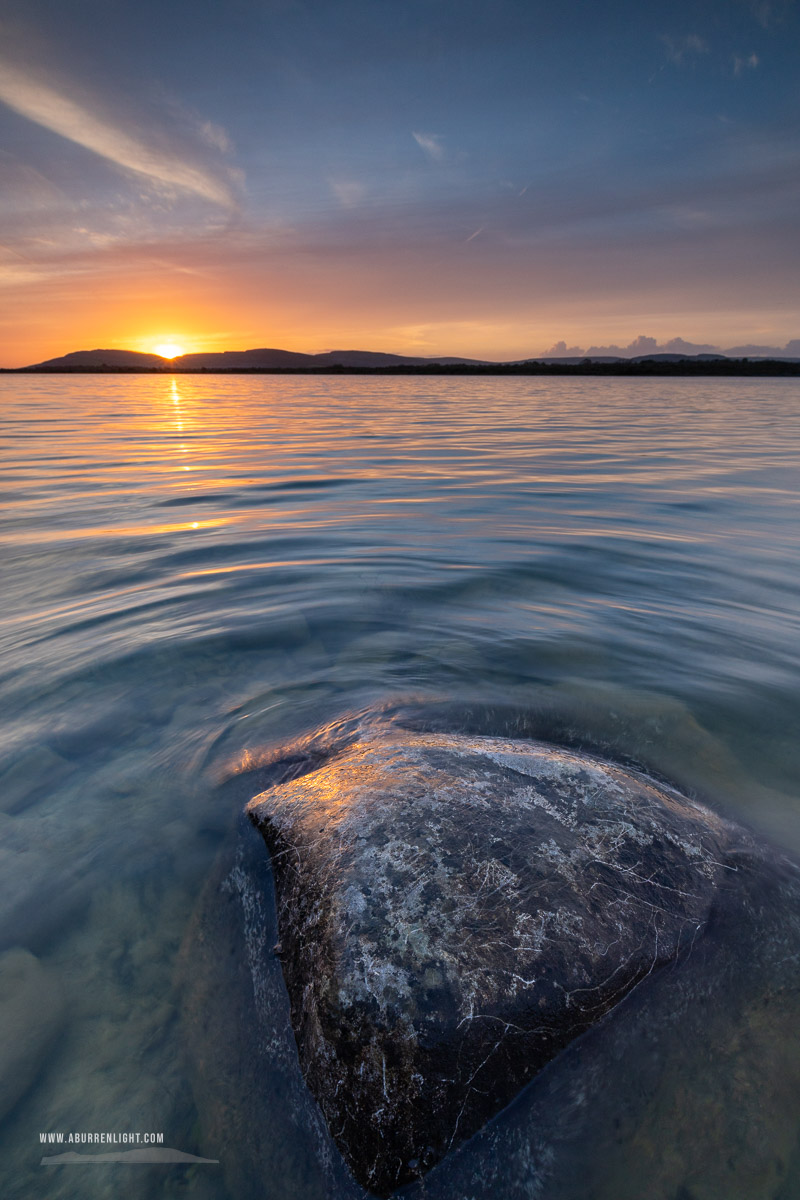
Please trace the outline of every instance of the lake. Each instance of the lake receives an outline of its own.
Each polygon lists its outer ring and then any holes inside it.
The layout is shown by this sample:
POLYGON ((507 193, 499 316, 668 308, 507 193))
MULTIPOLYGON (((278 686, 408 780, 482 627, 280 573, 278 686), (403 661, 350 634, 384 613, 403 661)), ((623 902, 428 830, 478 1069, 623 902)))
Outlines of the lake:
MULTIPOLYGON (((205 1200, 228 1197, 222 1166, 41 1165, 42 1154, 109 1149, 94 1145, 43 1147, 40 1132, 163 1131, 165 1146, 222 1160, 237 1148, 203 1143, 182 1048, 181 1011, 173 988, 180 951, 205 881, 236 826, 243 798, 220 784, 243 755, 286 741, 355 710, 404 704, 451 714, 486 733, 514 727, 642 766, 800 857, 800 384, 794 380, 263 376, 0 376, 2 612, 0 616, 0 936, 6 964, 25 979, 25 1003, 0 1003, 0 1041, 22 1056, 1 1088, 0 1171, 5 1197, 183 1196, 205 1200)), ((643 1195, 634 1136, 613 1159, 628 1162, 630 1195, 643 1195)), ((597 1172, 607 1152, 592 1148, 597 1172)))

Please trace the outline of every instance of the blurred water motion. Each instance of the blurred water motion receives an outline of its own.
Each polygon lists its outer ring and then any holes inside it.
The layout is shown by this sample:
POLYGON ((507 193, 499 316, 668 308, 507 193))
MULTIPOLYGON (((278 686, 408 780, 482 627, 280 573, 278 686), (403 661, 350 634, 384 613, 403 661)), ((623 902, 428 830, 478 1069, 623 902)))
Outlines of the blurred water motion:
MULTIPOLYGON (((222 764, 362 707, 401 697, 459 707, 465 724, 480 711, 523 714, 531 729, 639 762, 800 854, 797 721, 800 696, 800 411, 795 381, 261 377, 31 377, 2 375, 0 694, 0 938, 4 952, 23 947, 66 997, 62 1027, 45 1046, 30 1034, 33 1080, 0 1127, 0 1164, 6 1196, 89 1197, 119 1194, 114 1168, 40 1169, 39 1130, 165 1128, 167 1144, 195 1154, 192 1102, 179 1057, 172 978, 176 954, 198 893, 242 800, 213 786, 222 764)), ((205 1165, 190 1177, 122 1167, 130 1195, 223 1195, 221 1175, 205 1165)))

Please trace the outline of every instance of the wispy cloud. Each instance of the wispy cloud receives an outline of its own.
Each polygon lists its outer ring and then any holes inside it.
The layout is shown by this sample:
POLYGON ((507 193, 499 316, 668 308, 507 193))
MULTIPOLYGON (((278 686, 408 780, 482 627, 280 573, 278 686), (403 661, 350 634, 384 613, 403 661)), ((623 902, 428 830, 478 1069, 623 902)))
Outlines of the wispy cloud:
POLYGON ((680 38, 674 38, 668 35, 662 35, 661 40, 664 46, 668 60, 675 65, 682 65, 686 60, 698 55, 707 53, 709 49, 708 45, 702 38, 695 34, 690 34, 680 38))
POLYGON ((751 53, 749 56, 741 57, 737 55, 733 57, 733 65, 734 75, 738 77, 746 70, 754 70, 759 66, 760 60, 757 54, 751 53))
POLYGON ((233 191, 227 181, 203 166, 194 164, 170 153, 164 148, 150 144, 142 137, 98 117, 61 90, 34 77, 10 63, 0 61, 0 100, 28 119, 126 169, 147 177, 160 184, 178 188, 228 209, 234 205, 233 191))
POLYGON ((756 20, 765 30, 780 24, 787 18, 795 4, 797 0, 746 0, 747 6, 756 20))
POLYGON ((200 122, 199 131, 201 136, 206 143, 224 153, 229 153, 233 147, 230 139, 225 129, 219 125, 209 121, 200 122))
POLYGON ((441 135, 429 133, 417 132, 413 132, 412 135, 417 143, 430 159, 436 162, 443 162, 445 155, 445 150, 441 135))
POLYGON ((364 200, 367 190, 361 182, 354 180, 330 179, 329 184, 335 196, 343 208, 350 209, 358 207, 364 200))
POLYGON ((50 209, 56 204, 61 205, 67 203, 64 194, 49 180, 32 166, 17 161, 10 153, 0 150, 0 167, 3 177, 3 187, 0 196, 0 214, 7 220, 9 214, 16 211, 29 215, 33 212, 50 209))

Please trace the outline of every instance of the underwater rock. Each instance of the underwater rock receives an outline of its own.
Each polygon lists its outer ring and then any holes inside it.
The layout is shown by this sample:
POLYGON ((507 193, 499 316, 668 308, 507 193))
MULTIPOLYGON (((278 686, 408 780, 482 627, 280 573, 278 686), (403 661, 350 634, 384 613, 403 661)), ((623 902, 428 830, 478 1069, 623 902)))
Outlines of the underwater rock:
POLYGON ((617 1005, 635 986, 695 943, 735 869, 736 856, 751 846, 750 836, 675 791, 640 774, 583 754, 528 741, 414 732, 377 725, 309 760, 305 772, 254 797, 247 810, 271 849, 277 892, 279 949, 303 1075, 343 1156, 359 1183, 382 1195, 418 1177, 497 1114, 551 1059, 617 1005))
POLYGON ((7 1114, 32 1083, 42 1067, 52 1043, 63 1022, 64 1005, 57 979, 27 950, 15 948, 0 955, 0 1027, 4 1031, 0 1045, 0 1121, 7 1114))

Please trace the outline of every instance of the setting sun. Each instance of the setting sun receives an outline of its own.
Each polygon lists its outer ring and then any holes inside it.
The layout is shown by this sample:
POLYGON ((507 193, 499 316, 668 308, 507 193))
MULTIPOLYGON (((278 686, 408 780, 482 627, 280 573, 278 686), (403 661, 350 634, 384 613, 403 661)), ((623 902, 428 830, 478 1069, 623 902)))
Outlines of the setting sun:
POLYGON ((153 352, 166 359, 173 359, 183 354, 184 350, 182 346, 174 343, 164 343, 158 345, 153 348, 153 352))

